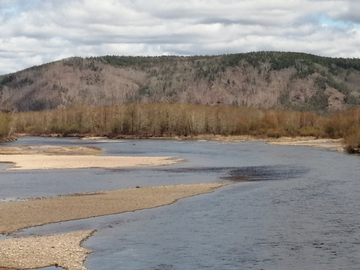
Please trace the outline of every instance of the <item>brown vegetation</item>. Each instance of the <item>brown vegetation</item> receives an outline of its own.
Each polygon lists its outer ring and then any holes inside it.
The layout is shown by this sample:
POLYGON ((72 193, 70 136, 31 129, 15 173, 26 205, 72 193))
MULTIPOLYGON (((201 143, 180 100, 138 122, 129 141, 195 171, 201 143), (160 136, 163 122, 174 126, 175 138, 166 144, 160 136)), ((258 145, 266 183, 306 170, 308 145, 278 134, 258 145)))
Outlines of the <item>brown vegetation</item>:
POLYGON ((353 127, 347 131, 347 135, 346 133, 344 140, 345 139, 346 148, 345 148, 348 153, 360 153, 360 127, 358 126, 354 127, 353 127))
POLYGON ((360 108, 358 107, 345 112, 339 113, 339 119, 337 119, 337 122, 341 122, 342 124, 341 126, 340 124, 341 131, 341 135, 344 139, 344 142, 346 146, 345 148, 348 153, 360 153, 360 108))
POLYGON ((11 128, 11 118, 10 114, 0 112, 0 142, 3 141, 7 140, 10 136, 11 128))
POLYGON ((356 107, 327 116, 322 116, 309 112, 277 110, 264 110, 245 107, 223 106, 211 106, 188 104, 148 103, 144 104, 129 104, 110 107, 82 107, 70 109, 50 110, 38 112, 27 112, 13 114, 13 120, 14 130, 19 133, 25 133, 35 135, 44 135, 59 134, 66 136, 73 134, 80 136, 89 134, 120 138, 125 137, 147 138, 152 137, 191 137, 199 135, 220 135, 224 136, 235 135, 250 135, 260 137, 277 138, 287 136, 311 136, 321 138, 331 138, 335 139, 344 138, 349 152, 358 151, 359 145, 360 107, 356 107))
POLYGON ((185 104, 151 103, 153 104, 129 104, 111 107, 83 107, 66 110, 53 110, 37 112, 14 113, 14 129, 19 133, 41 134, 45 135, 58 134, 65 136, 72 134, 82 134, 105 135, 111 137, 130 135, 136 137, 154 137, 193 136, 201 134, 224 135, 249 135, 275 137, 300 135, 305 136, 324 136, 320 126, 323 118, 312 113, 291 111, 275 111, 255 109, 246 107, 220 106, 212 106, 185 104))

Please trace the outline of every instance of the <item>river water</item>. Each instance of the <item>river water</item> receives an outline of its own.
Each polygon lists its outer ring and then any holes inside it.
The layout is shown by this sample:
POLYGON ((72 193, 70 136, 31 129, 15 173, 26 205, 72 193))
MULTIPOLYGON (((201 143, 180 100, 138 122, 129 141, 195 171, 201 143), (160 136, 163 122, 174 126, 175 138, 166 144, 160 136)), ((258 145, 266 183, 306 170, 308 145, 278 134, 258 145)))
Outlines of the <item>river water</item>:
POLYGON ((297 146, 274 146, 259 142, 241 142, 225 143, 210 141, 170 141, 134 140, 112 141, 108 140, 88 141, 71 138, 36 138, 28 137, 3 145, 84 145, 101 147, 105 150, 104 155, 173 156, 185 159, 183 163, 163 167, 105 170, 101 169, 15 172, 3 170, 10 165, 1 165, 0 178, 0 200, 6 201, 34 197, 144 186, 226 181, 232 183, 214 192, 180 200, 172 205, 116 215, 46 225, 21 231, 15 236, 42 235, 88 229, 97 229, 96 233, 82 245, 93 251, 84 263, 89 270, 128 269, 157 269, 161 270, 176 269, 300 269, 360 269, 360 157, 325 149, 297 146))

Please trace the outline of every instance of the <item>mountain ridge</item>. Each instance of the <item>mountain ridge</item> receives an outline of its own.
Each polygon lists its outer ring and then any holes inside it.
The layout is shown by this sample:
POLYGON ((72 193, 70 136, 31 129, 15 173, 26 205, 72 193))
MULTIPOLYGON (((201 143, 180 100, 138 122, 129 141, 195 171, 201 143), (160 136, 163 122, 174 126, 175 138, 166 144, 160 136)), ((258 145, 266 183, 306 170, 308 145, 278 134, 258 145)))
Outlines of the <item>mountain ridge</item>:
POLYGON ((219 105, 246 106, 264 109, 288 109, 326 113, 345 109, 352 106, 360 106, 360 59, 331 58, 302 53, 288 52, 253 52, 249 53, 208 56, 106 56, 82 58, 73 57, 33 67, 14 73, 0 76, 0 110, 8 112, 34 111, 82 106, 112 106, 127 103, 150 103, 155 102, 204 104, 209 105, 219 105))

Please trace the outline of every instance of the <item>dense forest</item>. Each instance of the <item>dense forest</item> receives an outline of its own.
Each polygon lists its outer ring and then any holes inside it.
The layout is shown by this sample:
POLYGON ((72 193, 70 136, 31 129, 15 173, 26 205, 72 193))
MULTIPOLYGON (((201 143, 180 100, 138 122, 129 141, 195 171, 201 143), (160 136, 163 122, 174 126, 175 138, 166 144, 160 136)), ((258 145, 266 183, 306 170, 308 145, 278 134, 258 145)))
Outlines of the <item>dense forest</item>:
MULTIPOLYGON (((172 104, 162 103, 140 104, 134 103, 109 107, 81 107, 70 109, 49 110, 37 112, 25 112, 13 114, 11 125, 14 132, 36 135, 43 135, 58 134, 62 136, 81 136, 85 135, 106 136, 113 138, 137 138, 168 137, 195 138, 200 135, 220 135, 224 136, 249 135, 260 138, 290 136, 313 136, 319 138, 343 138, 347 148, 348 152, 358 152, 360 145, 360 108, 356 107, 326 116, 322 116, 311 112, 288 111, 282 110, 265 110, 246 107, 193 105, 195 104, 172 104)), ((1 125, 2 134, 6 134, 10 129, 8 115, 3 114, 6 120, 5 125, 1 125)))

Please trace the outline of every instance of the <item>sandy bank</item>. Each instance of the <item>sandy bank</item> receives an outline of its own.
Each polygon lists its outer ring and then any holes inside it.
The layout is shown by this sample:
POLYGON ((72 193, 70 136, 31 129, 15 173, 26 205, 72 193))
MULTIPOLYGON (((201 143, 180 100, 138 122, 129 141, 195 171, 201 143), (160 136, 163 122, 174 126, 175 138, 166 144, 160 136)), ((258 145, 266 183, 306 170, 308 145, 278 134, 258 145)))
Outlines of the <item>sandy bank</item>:
POLYGON ((149 187, 128 189, 94 193, 73 195, 42 199, 35 199, 27 201, 7 202, 0 203, 0 215, 1 219, 0 228, 0 233, 5 234, 9 234, 23 228, 62 221, 80 219, 132 211, 156 207, 173 203, 178 199, 210 192, 216 188, 223 186, 226 183, 207 183, 205 184, 196 184, 167 186, 149 187))
POLYGON ((117 168, 124 167, 147 166, 155 166, 170 165, 181 161, 171 157, 131 157, 109 156, 91 156, 75 155, 67 156, 31 155, 0 155, 0 163, 14 163, 15 167, 11 167, 7 170, 20 170, 63 169, 97 168, 117 168))

